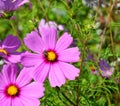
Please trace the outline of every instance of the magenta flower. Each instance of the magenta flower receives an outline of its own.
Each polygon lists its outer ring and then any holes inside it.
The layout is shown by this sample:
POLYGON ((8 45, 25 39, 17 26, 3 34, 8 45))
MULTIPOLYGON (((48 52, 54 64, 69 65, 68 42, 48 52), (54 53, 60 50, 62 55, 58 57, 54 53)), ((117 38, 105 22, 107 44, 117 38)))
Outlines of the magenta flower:
POLYGON ((24 40, 25 43, 28 48, 29 48, 36 53, 30 53, 26 52, 26 53, 22 55, 21 61, 24 66, 29 67, 33 66, 35 67, 32 74, 35 81, 44 82, 47 76, 49 80, 52 87, 56 87, 56 86, 60 87, 61 85, 65 83, 66 79, 72 80, 76 79, 74 78, 80 75, 79 74, 80 70, 72 65, 67 63, 72 62, 77 62, 79 59, 80 51, 79 53, 78 47, 68 48, 72 42, 73 40, 73 39, 70 34, 69 35, 66 31, 58 40, 57 42, 56 38, 57 36, 57 32, 56 28, 46 27, 40 27, 40 31, 41 37, 39 35, 36 31, 32 31, 31 33, 27 34, 27 36, 24 40))
POLYGON ((31 82, 31 78, 28 74, 29 69, 24 68, 19 74, 18 76, 18 71, 16 66, 11 64, 8 65, 4 65, 2 72, 0 74, 0 105, 3 106, 39 106, 40 102, 38 98, 41 98, 44 94, 44 89, 43 84, 36 82, 31 82))
POLYGON ((100 72, 98 68, 94 66, 90 66, 90 69, 93 74, 95 74, 100 75, 101 72, 101 75, 101 76, 107 78, 111 77, 112 73, 113 75, 114 69, 114 68, 109 66, 109 65, 106 60, 100 60, 98 66, 99 64, 100 72))
POLYGON ((99 64, 100 66, 100 68, 102 72, 102 76, 105 77, 109 78, 113 73, 114 72, 114 68, 109 66, 106 60, 100 60, 99 64))
POLYGON ((0 0, 0 11, 7 12, 15 11, 16 10, 21 6, 26 3, 30 1, 28 0, 0 0))
POLYGON ((20 54, 21 53, 15 52, 19 47, 21 44, 20 40, 16 37, 12 35, 8 35, 3 42, 0 40, 0 57, 4 59, 5 63, 6 62, 16 63, 20 61, 20 54))

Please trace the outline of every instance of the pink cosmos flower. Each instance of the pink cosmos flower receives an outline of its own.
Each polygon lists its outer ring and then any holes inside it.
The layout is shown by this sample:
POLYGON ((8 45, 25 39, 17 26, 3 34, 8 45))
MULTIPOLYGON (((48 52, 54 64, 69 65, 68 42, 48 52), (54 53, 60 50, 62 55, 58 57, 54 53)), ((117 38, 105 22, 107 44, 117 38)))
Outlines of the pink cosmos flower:
POLYGON ((33 31, 26 36, 24 40, 25 43, 27 47, 31 49, 31 50, 36 53, 31 53, 27 52, 23 54, 22 55, 21 60, 22 64, 26 67, 30 67, 33 66, 35 67, 33 71, 32 72, 33 77, 35 81, 44 82, 47 76, 49 80, 52 87, 56 87, 56 86, 60 87, 61 85, 65 83, 66 79, 72 80, 76 79, 74 78, 80 75, 79 74, 80 70, 69 63, 70 62, 77 62, 79 59, 80 51, 79 53, 78 47, 67 48, 71 45, 71 44, 73 40, 72 36, 66 32, 58 39, 58 41, 56 40, 57 34, 57 29, 53 27, 39 27, 40 32, 41 36, 35 31, 33 31))
POLYGON ((41 98, 44 94, 43 95, 44 89, 43 84, 36 82, 31 82, 31 78, 28 74, 28 72, 29 70, 24 68, 19 74, 18 76, 18 71, 16 66, 11 64, 8 65, 5 65, 3 68, 2 72, 0 74, 0 106, 39 106, 40 102, 38 98, 41 98))
POLYGON ((21 6, 26 3, 30 1, 28 0, 0 0, 0 11, 7 12, 15 11, 16 10, 21 6))
POLYGON ((57 29, 62 31, 63 29, 64 31, 64 26, 62 25, 57 25, 56 22, 52 21, 46 22, 45 19, 41 19, 40 23, 39 24, 39 29, 44 28, 42 27, 47 28, 48 27, 57 29))
POLYGON ((4 59, 5 63, 6 62, 16 63, 20 61, 20 53, 16 52, 17 48, 18 49, 21 44, 20 40, 15 36, 12 35, 8 35, 3 42, 0 40, 0 57, 4 59))

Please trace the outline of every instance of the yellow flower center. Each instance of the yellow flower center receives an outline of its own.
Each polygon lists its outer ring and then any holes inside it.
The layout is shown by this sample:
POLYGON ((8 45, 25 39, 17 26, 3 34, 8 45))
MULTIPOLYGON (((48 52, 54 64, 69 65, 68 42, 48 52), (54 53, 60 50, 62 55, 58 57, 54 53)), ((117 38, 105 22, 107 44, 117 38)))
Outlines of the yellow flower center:
POLYGON ((7 94, 11 96, 14 96, 18 94, 19 93, 19 89, 14 85, 12 85, 8 87, 7 90, 7 94))
POLYGON ((5 54, 6 55, 9 53, 4 49, 0 48, 0 52, 5 54))
POLYGON ((50 61, 55 61, 57 57, 58 56, 54 53, 56 52, 50 51, 48 52, 47 53, 47 59, 50 61))

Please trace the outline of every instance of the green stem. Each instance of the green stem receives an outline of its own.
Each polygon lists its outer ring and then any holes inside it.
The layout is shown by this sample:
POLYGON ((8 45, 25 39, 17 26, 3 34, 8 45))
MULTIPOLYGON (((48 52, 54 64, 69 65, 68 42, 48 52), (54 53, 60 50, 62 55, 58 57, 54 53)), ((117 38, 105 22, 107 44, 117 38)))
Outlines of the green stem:
POLYGON ((58 88, 56 88, 59 100, 63 102, 66 106, 68 106, 68 105, 65 101, 64 102, 60 96, 60 93, 58 88))
POLYGON ((16 26, 14 21, 12 20, 9 21, 12 27, 15 34, 15 36, 17 36, 21 42, 22 47, 26 50, 31 51, 25 46, 23 41, 19 35, 17 26, 16 26))
POLYGON ((110 25, 110 38, 111 42, 112 52, 114 55, 114 41, 113 40, 112 29, 110 25))
MULTIPOLYGON (((111 106, 111 101, 107 92, 106 91, 105 89, 106 98, 107 96, 108 106, 111 106)), ((105 83, 103 81, 103 86, 106 87, 105 83)))
POLYGON ((112 12, 114 7, 115 7, 115 6, 117 2, 117 0, 115 0, 113 4, 111 4, 110 11, 106 19, 106 23, 101 36, 101 40, 99 48, 98 55, 97 62, 99 62, 100 55, 103 43, 104 36, 107 29, 107 27, 110 21, 112 12))
POLYGON ((70 100, 64 92, 62 92, 62 94, 73 106, 77 106, 74 102, 70 100))
POLYGON ((78 79, 78 86, 75 88, 77 88, 76 97, 76 106, 80 106, 79 105, 80 98, 79 100, 80 97, 79 92, 80 89, 79 88, 80 77, 82 70, 84 57, 85 49, 86 39, 83 43, 83 47, 81 60, 80 65, 80 71, 81 71, 77 79, 78 79))
MULTIPOLYGON (((70 104, 71 102, 71 105, 76 106, 76 105, 73 101, 72 102, 70 98, 69 100, 69 98, 65 93, 61 91, 61 93, 64 97, 65 99, 66 97, 66 101, 67 99, 70 104)), ((60 92, 60 88, 58 87, 56 87, 57 91, 60 92)))
POLYGON ((12 27, 15 34, 15 36, 17 36, 22 43, 23 45, 23 42, 20 36, 19 37, 17 26, 15 26, 15 22, 14 24, 13 20, 10 20, 10 23, 12 27))

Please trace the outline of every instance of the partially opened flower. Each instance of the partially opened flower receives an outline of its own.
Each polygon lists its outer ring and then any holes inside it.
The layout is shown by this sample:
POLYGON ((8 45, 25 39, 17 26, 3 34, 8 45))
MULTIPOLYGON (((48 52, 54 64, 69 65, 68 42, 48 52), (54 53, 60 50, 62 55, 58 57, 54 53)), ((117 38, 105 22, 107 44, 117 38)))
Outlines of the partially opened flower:
POLYGON ((3 58, 4 61, 7 62, 16 63, 20 61, 20 54, 21 53, 17 52, 16 51, 19 47, 21 44, 20 40, 15 36, 11 35, 8 35, 3 42, 0 40, 0 57, 3 58))
POLYGON ((46 81, 45 80, 47 76, 49 80, 52 87, 56 87, 56 86, 60 87, 61 85, 65 83, 66 79, 72 80, 76 79, 74 78, 80 75, 79 74, 80 70, 69 63, 70 62, 77 62, 79 59, 80 51, 79 53, 78 47, 67 48, 72 44, 73 39, 70 34, 69 35, 66 31, 58 40, 57 42, 56 38, 57 36, 57 32, 56 28, 46 27, 41 27, 40 30, 41 38, 39 35, 36 31, 32 31, 31 33, 27 34, 26 38, 24 40, 25 43, 28 48, 29 48, 36 53, 30 53, 26 52, 26 53, 22 55, 21 61, 24 66, 29 67, 34 66, 35 68, 33 71, 33 76, 34 80, 42 82, 46 81))
POLYGON ((19 74, 18 76, 18 71, 16 66, 11 64, 8 65, 5 65, 3 68, 2 72, 0 74, 0 105, 3 106, 39 106, 40 102, 39 98, 41 98, 44 94, 44 89, 43 84, 36 82, 31 82, 31 78, 28 74, 28 70, 24 68, 19 74))
POLYGON ((100 65, 100 69, 102 72, 102 76, 105 77, 109 78, 113 73, 114 72, 114 68, 109 66, 106 60, 100 60, 99 65, 100 65))
POLYGON ((30 1, 28 0, 0 0, 0 11, 7 12, 15 11, 16 10, 21 6, 26 3, 30 1))
POLYGON ((46 22, 45 19, 41 19, 40 23, 39 24, 39 28, 41 31, 41 28, 48 28, 46 27, 54 28, 60 30, 64 30, 64 26, 62 25, 57 25, 57 23, 53 21, 46 22))

